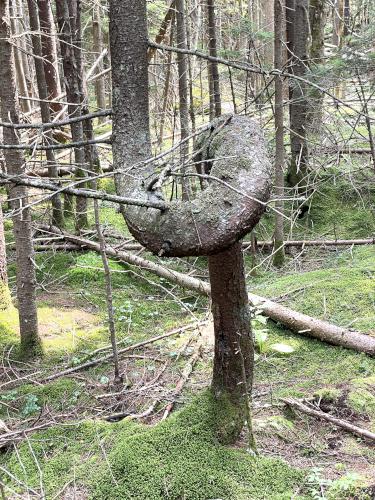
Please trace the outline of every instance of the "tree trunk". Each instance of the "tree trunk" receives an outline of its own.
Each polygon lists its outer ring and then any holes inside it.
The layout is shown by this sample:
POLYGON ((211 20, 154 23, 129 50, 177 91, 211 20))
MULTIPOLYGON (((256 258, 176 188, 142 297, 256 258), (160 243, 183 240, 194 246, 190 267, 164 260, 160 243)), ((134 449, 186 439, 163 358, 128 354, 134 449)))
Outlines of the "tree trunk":
MULTIPOLYGON (((48 104, 49 94, 46 81, 41 39, 40 34, 40 29, 38 13, 38 8, 35 0, 27 0, 29 12, 30 26, 32 33, 32 41, 36 74, 42 121, 44 123, 51 123, 50 105, 48 104)), ((57 194, 51 197, 52 207, 52 223, 58 227, 64 227, 64 218, 60 194, 57 194)), ((53 150, 48 149, 46 152, 49 174, 51 178, 58 178, 58 168, 56 164, 56 158, 53 150)), ((46 131, 44 135, 47 144, 51 144, 51 131, 46 131)))
MULTIPOLYGON (((221 115, 221 103, 220 86, 218 64, 213 62, 208 62, 208 75, 210 82, 210 107, 213 111, 211 119, 212 119, 221 115)), ((216 24, 215 7, 214 0, 207 0, 207 26, 209 55, 216 58, 217 56, 217 47, 216 24)))
MULTIPOLYGON (((17 12, 15 0, 12 0, 9 5, 10 10, 11 14, 11 28, 12 34, 16 36, 15 40, 15 48, 13 51, 14 62, 15 66, 16 74, 17 87, 21 95, 27 98, 29 95, 22 55, 20 48, 21 40, 17 37, 20 33, 17 24, 17 12)), ((26 113, 31 112, 31 102, 27 99, 22 99, 20 105, 23 112, 26 113)))
POLYGON ((333 27, 332 40, 332 44, 338 47, 341 47, 341 45, 344 29, 344 0, 335 0, 334 5, 333 12, 332 17, 333 15, 333 27))
MULTIPOLYGON (((310 52, 309 56, 310 66, 312 70, 324 62, 324 36, 327 13, 326 4, 325 0, 310 0, 309 14, 310 20, 310 52)), ((323 105, 324 94, 318 89, 311 87, 309 90, 309 104, 308 117, 309 129, 316 132, 318 131, 322 123, 323 113, 322 109, 323 105)))
MULTIPOLYGON (((17 293, 20 325, 21 347, 21 355, 26 358, 31 358, 41 353, 41 343, 38 333, 36 298, 36 278, 34 265, 32 236, 31 211, 28 207, 27 188, 20 186, 15 186, 10 189, 11 207, 13 211, 13 227, 16 246, 17 278, 17 293)), ((0 5, 0 78, 1 84, 0 88, 1 116, 3 121, 9 121, 10 118, 13 123, 19 123, 19 116, 13 64, 13 50, 10 41, 9 0, 1 0, 0 5)), ((21 152, 17 150, 5 150, 4 155, 8 173, 15 175, 22 175, 24 170, 24 162, 21 152)), ((19 144, 19 139, 13 128, 5 128, 3 132, 4 142, 8 144, 19 144)))
MULTIPOLYGON (((100 18, 100 5, 96 4, 93 7, 92 31, 93 41, 93 50, 96 57, 98 57, 102 54, 103 48, 103 38, 101 29, 100 18)), ((95 92, 98 111, 106 108, 105 84, 104 75, 95 80, 95 92)), ((97 73, 100 73, 104 68, 102 60, 98 65, 97 69, 97 73)), ((99 117, 99 123, 105 122, 105 117, 99 117)))
MULTIPOLYGON (((189 135, 189 118, 188 95, 188 63, 186 54, 178 53, 177 54, 179 98, 179 110, 180 120, 181 140, 186 139, 189 135)), ((177 47, 181 49, 187 49, 185 18, 185 0, 176 0, 176 28, 177 47)), ((181 147, 181 153, 180 157, 181 165, 181 173, 186 174, 186 163, 188 159, 189 147, 188 142, 185 142, 181 147)), ((181 183, 182 189, 182 199, 185 200, 189 199, 189 179, 186 177, 182 177, 181 183)))
MULTIPOLYGON (((60 80, 59 75, 57 59, 56 34, 50 0, 38 0, 39 22, 40 25, 42 49, 44 68, 45 77, 48 93, 48 100, 56 100, 61 92, 60 80)), ((62 110, 63 105, 57 102, 54 102, 49 105, 51 111, 56 112, 56 113, 62 110)))
POLYGON ((11 304, 11 298, 8 283, 7 267, 6 248, 4 226, 2 206, 0 201, 0 310, 4 310, 8 309, 11 304))
POLYGON ((248 410, 248 399, 251 394, 253 378, 254 352, 244 270, 244 266, 241 242, 237 242, 227 250, 218 254, 209 257, 208 262, 211 290, 212 308, 215 336, 215 345, 212 389, 216 399, 224 405, 231 407, 231 411, 219 423, 217 431, 220 442, 225 443, 231 443, 235 442, 243 428, 245 420, 249 419, 248 410))
MULTIPOLYGON (((297 187, 302 193, 305 189, 307 181, 306 177, 308 173, 308 154, 307 131, 307 113, 308 109, 307 86, 302 81, 292 83, 292 93, 290 105, 290 125, 291 157, 288 175, 288 183, 292 186, 297 187)), ((294 67, 293 71, 296 76, 304 77, 308 61, 307 51, 308 47, 309 30, 308 7, 308 0, 296 0, 295 3, 293 39, 292 45, 293 49, 292 63, 294 67)))
MULTIPOLYGON (((284 136, 284 110, 283 106, 284 86, 284 79, 280 76, 275 76, 275 108, 274 112, 275 128, 275 140, 276 144, 275 151, 275 192, 277 199, 275 206, 276 210, 275 215, 274 246, 274 253, 273 262, 275 266, 282 266, 285 260, 284 243, 284 220, 283 216, 284 204, 282 200, 284 196, 284 163, 285 159, 284 136)), ((283 58, 284 37, 285 29, 285 13, 284 0, 274 0, 274 18, 275 22, 274 33, 274 65, 276 69, 281 71, 284 63, 283 58)))
MULTIPOLYGON (((56 5, 57 23, 59 28, 60 48, 63 61, 64 77, 67 99, 69 103, 68 108, 68 113, 71 118, 81 115, 82 99, 80 80, 83 76, 79 72, 81 68, 79 62, 76 58, 77 51, 74 45, 76 32, 76 16, 79 11, 76 4, 76 0, 60 0, 56 0, 56 5)), ((76 204, 76 217, 75 224, 78 231, 82 230, 88 226, 87 213, 87 201, 85 198, 77 197, 76 204)), ((83 147, 75 147, 74 152, 75 162, 77 167, 76 174, 76 179, 81 180, 87 177, 82 167, 85 165, 85 152, 83 147)), ((84 139, 83 126, 82 122, 70 123, 72 139, 75 142, 82 142, 84 139)), ((85 187, 85 183, 80 183, 80 187, 85 187)))

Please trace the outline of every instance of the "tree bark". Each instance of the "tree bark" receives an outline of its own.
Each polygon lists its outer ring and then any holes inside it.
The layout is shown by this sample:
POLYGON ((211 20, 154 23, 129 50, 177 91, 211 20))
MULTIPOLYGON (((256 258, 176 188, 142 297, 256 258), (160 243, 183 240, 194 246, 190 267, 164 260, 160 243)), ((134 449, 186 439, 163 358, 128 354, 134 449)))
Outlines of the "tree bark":
MULTIPOLYGON (((275 217, 274 242, 274 251, 273 262, 275 266, 282 266, 285 260, 285 255, 283 243, 284 241, 284 217, 283 219, 284 204, 283 200, 284 194, 284 163, 285 159, 284 136, 284 109, 283 105, 284 89, 284 79, 280 76, 275 76, 275 108, 274 112, 275 130, 275 193, 278 200, 275 205, 276 210, 275 217)), ((284 38, 285 28, 285 7, 284 0, 274 0, 274 19, 275 23, 274 32, 274 63, 275 69, 282 70, 284 64, 283 57, 284 38)))
MULTIPOLYGON (((307 88, 306 84, 302 81, 292 82, 292 93, 290 105, 290 125, 291 157, 288 175, 288 181, 289 185, 297 187, 302 192, 305 190, 307 181, 306 177, 308 173, 308 154, 307 131, 307 113, 308 109, 307 88)), ((304 77, 308 62, 308 57, 307 53, 308 47, 309 28, 308 7, 308 0, 295 0, 295 6, 293 30, 293 40, 292 44, 293 50, 292 61, 294 74, 299 77, 304 77)))
POLYGON ((217 430, 220 443, 232 443, 236 441, 248 416, 248 399, 251 395, 253 378, 254 352, 244 270, 244 266, 241 242, 237 242, 227 250, 216 255, 210 256, 208 260, 215 338, 214 362, 212 384, 212 390, 217 400, 233 407, 231 418, 224 418, 217 430))
MULTIPOLYGON (((26 358, 31 358, 41 353, 41 343, 38 333, 36 298, 36 279, 33 256, 34 256, 32 238, 31 209, 27 207, 28 203, 27 188, 20 186, 14 186, 9 191, 11 202, 14 235, 16 244, 17 280, 17 292, 20 326, 21 346, 21 355, 26 358)), ((9 0, 2 0, 0 4, 0 94, 2 120, 6 122, 10 118, 13 123, 19 123, 19 115, 13 65, 13 51, 10 40, 9 0)), ((24 162, 21 152, 16 150, 4 150, 5 161, 9 174, 16 175, 22 175, 24 168, 24 162)), ((13 129, 4 129, 3 133, 5 144, 18 144, 19 140, 17 135, 13 129)))
MULTIPOLYGON (((182 53, 177 53, 178 78, 179 100, 179 111, 180 121, 181 141, 185 140, 189 135, 189 117, 188 94, 188 66, 187 55, 182 53)), ((176 28, 177 47, 181 49, 187 49, 185 9, 185 0, 176 0, 176 28)), ((188 158, 189 148, 188 141, 181 145, 181 153, 180 157, 182 178, 181 180, 182 194, 182 199, 186 200, 190 198, 189 179, 184 176, 186 173, 186 163, 188 158)))
MULTIPOLYGON (((61 92, 60 80, 59 75, 57 59, 56 37, 56 33, 50 0, 37 0, 38 2, 39 20, 41 33, 42 51, 45 77, 48 93, 48 100, 56 100, 61 92)), ((62 110, 63 105, 57 102, 51 102, 49 106, 51 111, 56 113, 62 110)))
MULTIPOLYGON (((309 12, 310 22, 310 36, 311 40, 309 57, 310 67, 312 71, 324 62, 324 36, 327 13, 326 1, 322 0, 310 0, 309 12)), ((308 117, 309 129, 316 132, 318 131, 322 123, 323 113, 322 109, 323 105, 324 94, 316 88, 309 88, 309 102, 308 117)))
MULTIPOLYGON (((40 30, 38 12, 38 8, 35 0, 27 0, 29 12, 30 25, 32 32, 32 41, 36 74, 42 121, 44 123, 51 123, 50 107, 47 101, 50 98, 46 80, 46 70, 43 61, 43 54, 41 38, 39 34, 40 30)), ((64 227, 64 217, 60 194, 56 194, 51 198, 52 204, 52 223, 58 227, 64 227)), ((53 150, 49 149, 45 152, 48 165, 49 176, 52 178, 58 178, 58 168, 56 164, 56 158, 53 150)), ((47 144, 51 144, 51 138, 52 132, 46 131, 44 135, 47 144)))
POLYGON ((6 248, 4 226, 2 206, 0 201, 0 310, 6 310, 11 304, 11 298, 8 283, 7 267, 6 248))
MULTIPOLYGON (((99 57, 103 50, 103 39, 100 21, 100 5, 96 3, 93 7, 92 32, 93 40, 93 50, 96 57, 99 57)), ((104 75, 95 80, 95 91, 96 99, 98 110, 102 110, 106 108, 105 84, 104 75)), ((97 69, 97 73, 101 73, 104 68, 102 60, 98 65, 97 69)), ((99 117, 99 123, 105 122, 105 117, 99 117)))
MULTIPOLYGON (((208 75, 210 82, 210 89, 212 89, 212 94, 210 91, 210 109, 214 110, 211 120, 215 117, 219 117, 221 114, 221 102, 220 85, 218 65, 216 62, 208 62, 208 75)), ((207 0, 207 23, 208 43, 209 55, 216 58, 217 56, 217 43, 216 26, 215 5, 214 0, 207 0)))
MULTIPOLYGON (((69 103, 68 108, 69 117, 76 117, 81 115, 83 97, 81 91, 80 79, 82 79, 81 69, 80 64, 76 57, 77 53, 74 43, 77 42, 76 37, 76 17, 79 11, 76 4, 76 0, 56 0, 56 6, 57 22, 59 29, 60 48, 63 62, 64 77, 67 99, 69 103)), ((78 197, 76 201, 76 229, 79 231, 88 226, 87 213, 87 199, 78 197)), ((83 167, 85 163, 85 152, 82 146, 74 148, 74 157, 77 169, 76 172, 76 178, 81 179, 86 177, 83 167)), ((72 139, 75 142, 82 142, 84 138, 83 126, 82 122, 75 122, 70 124, 72 139)))

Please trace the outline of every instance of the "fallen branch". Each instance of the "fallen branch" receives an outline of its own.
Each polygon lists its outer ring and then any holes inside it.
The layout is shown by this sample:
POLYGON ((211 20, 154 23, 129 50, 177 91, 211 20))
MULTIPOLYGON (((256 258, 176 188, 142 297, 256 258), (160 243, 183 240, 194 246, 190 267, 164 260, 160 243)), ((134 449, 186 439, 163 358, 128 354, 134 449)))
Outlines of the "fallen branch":
MULTIPOLYGON (((43 383, 78 372, 79 371, 87 369, 112 360, 113 355, 112 353, 101 357, 70 368, 64 370, 50 375, 39 381, 39 382, 43 383)), ((186 326, 175 329, 169 332, 138 343, 118 350, 118 355, 131 351, 158 341, 166 338, 172 336, 177 335, 187 330, 192 329, 197 327, 198 323, 194 323, 186 326)))
POLYGON ((299 401, 289 398, 280 398, 287 406, 295 408, 304 413, 311 416, 328 421, 336 426, 341 428, 353 434, 358 436, 369 440, 375 442, 375 433, 371 432, 366 429, 361 428, 348 422, 321 411, 315 410, 302 403, 299 401))
MULTIPOLYGON (((375 356, 375 337, 340 327, 326 321, 320 320, 296 311, 263 297, 249 293, 249 300, 252 305, 262 310, 265 315, 274 321, 278 322, 294 332, 306 336, 315 338, 328 343, 366 353, 371 356, 375 356)), ((195 291, 206 296, 210 296, 210 287, 208 283, 179 272, 175 271, 133 254, 122 251, 118 251, 107 245, 106 250, 107 255, 127 264, 135 265, 184 288, 195 291)), ((81 245, 98 252, 100 251, 99 244, 59 230, 48 226, 39 226, 44 227, 46 231, 54 234, 63 235, 66 240, 81 245)))
MULTIPOLYGON (((174 393, 174 398, 181 394, 183 388, 190 376, 201 354, 202 344, 202 340, 200 337, 196 345, 193 353, 188 362, 185 366, 182 373, 180 378, 176 385, 174 393)), ((163 415, 162 420, 165 420, 169 416, 173 409, 175 401, 170 401, 166 407, 163 415)))

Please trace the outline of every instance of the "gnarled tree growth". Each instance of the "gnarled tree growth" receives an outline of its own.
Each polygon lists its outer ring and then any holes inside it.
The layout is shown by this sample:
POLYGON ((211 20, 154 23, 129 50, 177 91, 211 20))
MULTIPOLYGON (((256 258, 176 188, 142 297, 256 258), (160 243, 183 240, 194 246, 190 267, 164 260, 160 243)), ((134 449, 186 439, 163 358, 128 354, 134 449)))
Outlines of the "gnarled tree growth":
MULTIPOLYGON (((225 414, 217 417, 218 438, 223 442, 234 442, 249 416, 248 396, 251 389, 253 368, 253 347, 241 245, 238 241, 258 223, 269 197, 272 171, 261 130, 257 124, 246 117, 226 116, 215 120, 209 130, 202 135, 197 143, 196 161, 203 163, 201 187, 190 200, 175 199, 168 204, 166 210, 124 207, 123 214, 134 237, 152 252, 166 256, 208 256, 215 332, 215 352, 212 390, 217 400, 222 401, 225 414)), ((172 172, 155 173, 151 162, 145 162, 151 152, 148 112, 147 31, 146 4, 145 0, 137 2, 112 0, 110 14, 113 87, 113 120, 114 124, 113 145, 115 168, 123 170, 116 180, 118 194, 149 200, 165 198, 163 182, 172 172)))

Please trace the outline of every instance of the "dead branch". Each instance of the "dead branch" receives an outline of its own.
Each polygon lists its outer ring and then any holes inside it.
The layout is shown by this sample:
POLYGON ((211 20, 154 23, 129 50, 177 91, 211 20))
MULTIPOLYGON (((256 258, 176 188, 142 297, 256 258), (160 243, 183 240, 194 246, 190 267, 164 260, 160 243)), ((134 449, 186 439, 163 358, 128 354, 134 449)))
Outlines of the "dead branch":
POLYGON ((375 433, 371 432, 366 429, 361 428, 348 422, 343 420, 321 411, 315 410, 311 408, 299 401, 289 398, 280 398, 287 406, 295 408, 305 414, 321 419, 325 420, 355 435, 369 440, 375 442, 375 433))
MULTIPOLYGON (((177 383, 174 393, 175 399, 181 393, 183 388, 190 376, 194 369, 195 365, 200 357, 202 348, 202 340, 203 339, 199 338, 192 355, 187 363, 184 368, 180 378, 177 383)), ((165 420, 169 416, 173 409, 175 402, 171 400, 166 407, 163 415, 162 420, 165 420)))
MULTIPOLYGON (((290 309, 271 300, 249 293, 249 300, 252 305, 262 310, 265 315, 274 321, 278 322, 294 332, 306 336, 315 338, 328 343, 366 353, 371 356, 375 356, 375 337, 358 332, 349 330, 290 309)), ((107 246, 105 251, 108 255, 125 263, 138 266, 184 288, 196 291, 202 295, 210 296, 210 285, 203 281, 165 267, 133 254, 122 251, 118 251, 113 248, 107 246)), ((45 230, 54 234, 63 235, 66 240, 81 245, 98 252, 100 251, 99 244, 59 230, 48 226, 44 226, 45 230)))

